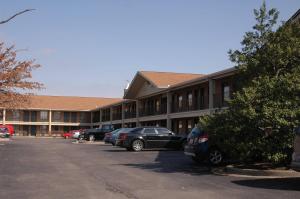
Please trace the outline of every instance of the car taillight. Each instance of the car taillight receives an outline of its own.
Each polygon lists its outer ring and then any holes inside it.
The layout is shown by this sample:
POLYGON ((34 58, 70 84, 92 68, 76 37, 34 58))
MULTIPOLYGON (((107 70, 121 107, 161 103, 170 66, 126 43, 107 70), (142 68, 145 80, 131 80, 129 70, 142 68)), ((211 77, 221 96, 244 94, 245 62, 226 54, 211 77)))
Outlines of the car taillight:
POLYGON ((202 143, 208 141, 208 134, 207 133, 203 134, 203 135, 199 137, 198 142, 198 143, 202 143))
POLYGON ((127 134, 125 133, 120 133, 119 136, 120 141, 121 140, 125 140, 127 138, 127 134))

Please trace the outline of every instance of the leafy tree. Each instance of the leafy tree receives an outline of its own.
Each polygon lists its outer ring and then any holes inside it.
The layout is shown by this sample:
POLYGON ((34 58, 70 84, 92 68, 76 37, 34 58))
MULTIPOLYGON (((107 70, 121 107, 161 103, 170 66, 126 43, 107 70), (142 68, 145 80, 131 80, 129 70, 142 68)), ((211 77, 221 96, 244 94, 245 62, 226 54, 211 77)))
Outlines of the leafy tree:
POLYGON ((17 61, 17 52, 14 48, 14 46, 7 48, 5 47, 4 43, 0 43, 0 106, 3 108, 17 108, 28 105, 30 102, 30 95, 32 90, 40 89, 44 86, 41 83, 32 81, 32 71, 40 67, 40 65, 34 63, 34 61, 17 61))
POLYGON ((265 2, 259 10, 254 10, 254 14, 257 22, 253 27, 253 31, 246 33, 241 43, 243 48, 241 50, 229 51, 230 59, 235 64, 237 69, 236 80, 236 89, 230 102, 228 110, 212 116, 207 116, 200 119, 200 124, 209 131, 211 132, 211 136, 235 158, 244 161, 249 161, 259 159, 276 163, 281 163, 289 160, 293 139, 293 129, 300 123, 300 26, 298 22, 282 24, 275 30, 279 13, 275 8, 267 11, 265 2))

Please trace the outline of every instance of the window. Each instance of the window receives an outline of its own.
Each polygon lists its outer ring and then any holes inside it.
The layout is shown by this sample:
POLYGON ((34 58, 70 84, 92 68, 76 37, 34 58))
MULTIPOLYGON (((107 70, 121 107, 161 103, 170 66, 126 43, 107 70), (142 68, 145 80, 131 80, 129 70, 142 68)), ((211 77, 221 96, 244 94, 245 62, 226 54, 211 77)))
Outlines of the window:
POLYGON ((182 108, 182 102, 183 98, 184 97, 180 96, 178 98, 178 107, 181 108, 182 108))
POLYGON ((68 112, 64 112, 64 122, 69 122, 70 118, 70 113, 68 112))
POLYGON ((191 130, 192 128, 192 120, 188 120, 188 129, 191 130))
POLYGON ((68 126, 64 126, 63 129, 64 132, 68 132, 70 129, 70 127, 68 126))
POLYGON ((159 112, 160 110, 160 101, 158 100, 156 100, 156 112, 159 112))
POLYGON ((20 117, 20 112, 16 110, 14 110, 13 113, 13 121, 19 121, 20 117))
POLYGON ((23 116, 23 120, 27 122, 28 122, 30 118, 29 111, 24 111, 23 116))
POLYGON ((61 112, 53 112, 53 120, 56 121, 60 121, 61 119, 61 112))
POLYGON ((53 130, 55 131, 59 131, 59 126, 53 126, 53 130))
POLYGON ((144 129, 142 128, 136 128, 130 131, 128 132, 133 133, 139 133, 144 129))
POLYGON ((183 126, 182 123, 181 119, 178 123, 178 128, 181 129, 182 129, 183 126))
POLYGON ((192 93, 189 93, 188 96, 188 106, 191 108, 193 105, 193 97, 192 93))
POLYGON ((72 123, 76 123, 77 121, 77 113, 76 112, 72 112, 71 115, 71 121, 72 123))
POLYGON ((171 133, 168 129, 162 128, 158 128, 157 130, 159 134, 170 134, 171 133))
POLYGON ((85 122, 86 120, 86 113, 81 112, 80 115, 80 122, 85 122))
POLYGON ((153 128, 148 128, 144 129, 144 132, 142 133, 147 134, 156 134, 155 129, 153 128))
POLYGON ((230 100, 230 87, 228 86, 223 86, 223 101, 227 101, 230 100))
POLYGON ((41 111, 40 114, 40 119, 44 121, 47 120, 48 120, 48 112, 46 111, 41 111))
POLYGON ((48 128, 48 126, 44 125, 42 126, 41 127, 41 134, 47 134, 48 128))
POLYGON ((37 120, 37 111, 32 111, 31 114, 31 120, 32 122, 36 122, 37 120))

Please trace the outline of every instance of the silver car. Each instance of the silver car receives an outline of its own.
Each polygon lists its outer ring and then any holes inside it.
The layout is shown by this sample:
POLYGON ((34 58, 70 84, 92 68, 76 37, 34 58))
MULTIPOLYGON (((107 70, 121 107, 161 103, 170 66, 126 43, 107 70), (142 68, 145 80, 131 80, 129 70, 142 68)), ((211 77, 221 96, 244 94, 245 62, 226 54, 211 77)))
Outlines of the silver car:
POLYGON ((294 151, 292 157, 292 159, 291 168, 297 171, 300 171, 300 125, 297 129, 296 127, 295 134, 294 147, 294 151))

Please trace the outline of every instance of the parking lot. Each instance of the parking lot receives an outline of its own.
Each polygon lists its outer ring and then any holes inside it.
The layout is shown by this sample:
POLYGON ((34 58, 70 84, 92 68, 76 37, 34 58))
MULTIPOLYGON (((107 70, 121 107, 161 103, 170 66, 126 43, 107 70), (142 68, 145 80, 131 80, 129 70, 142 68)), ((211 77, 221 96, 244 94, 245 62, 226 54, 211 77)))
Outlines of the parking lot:
POLYGON ((8 142, 1 142, 0 149, 1 162, 0 167, 0 198, 21 198, 25 199, 58 198, 154 198, 254 198, 300 198, 300 178, 259 179, 255 178, 242 178, 216 175, 211 172, 209 167, 202 165, 196 165, 180 151, 153 150, 138 152, 128 152, 123 149, 103 144, 73 144, 72 140, 37 138, 22 138, 18 137, 8 142))

